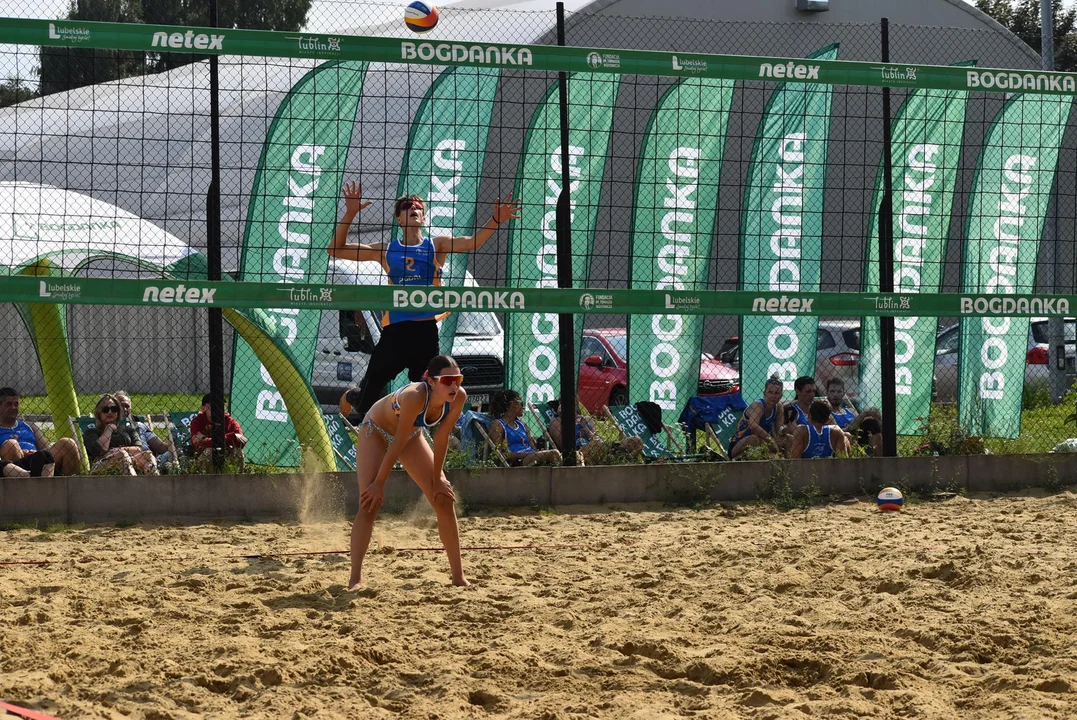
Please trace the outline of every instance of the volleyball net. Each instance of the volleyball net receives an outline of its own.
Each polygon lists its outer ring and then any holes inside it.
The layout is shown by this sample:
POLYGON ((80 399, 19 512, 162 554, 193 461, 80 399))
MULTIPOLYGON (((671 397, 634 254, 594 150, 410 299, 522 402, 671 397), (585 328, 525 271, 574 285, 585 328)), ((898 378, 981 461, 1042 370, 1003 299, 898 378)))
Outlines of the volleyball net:
MULTIPOLYGON (((331 442, 334 405, 345 388, 360 382, 386 311, 451 311, 439 327, 442 350, 458 357, 474 400, 509 387, 537 405, 557 398, 566 372, 588 411, 644 400, 657 403, 672 425, 693 395, 760 397, 767 377, 777 373, 790 400, 798 377, 813 376, 820 396, 834 379, 856 408, 881 407, 904 449, 954 450, 967 437, 1009 438, 993 447, 1047 450, 1072 433, 1059 423, 1021 427, 1051 412, 1050 399, 1073 375, 1074 233, 1077 155, 1070 129, 1074 74, 984 68, 983 57, 1028 63, 1010 44, 981 35, 932 50, 931 64, 877 62, 879 27, 792 28, 787 46, 800 57, 707 54, 717 35, 732 49, 753 46, 744 26, 711 24, 711 33, 674 21, 570 14, 559 27, 573 45, 558 46, 556 14, 445 10, 434 33, 412 34, 386 6, 363 6, 357 35, 68 20, 3 19, 8 85, 21 86, 28 57, 40 65, 36 96, 0 109, 0 303, 12 332, 6 383, 40 397, 41 415, 84 416, 89 395, 123 387, 153 406, 134 411, 196 410, 209 386, 207 307, 224 308, 229 327, 224 385, 230 411, 253 439, 248 459, 264 465, 296 465, 303 445, 327 463, 345 464, 331 442), (401 234, 393 218, 394 199, 410 193, 425 199, 428 235, 456 237, 465 251, 448 253, 438 287, 390 286, 379 264, 331 257, 327 250, 346 208, 340 189, 355 180, 366 203, 348 229, 349 243, 384 243, 401 234), (519 214, 472 251, 470 239, 510 194, 521 201, 519 214), (567 359, 558 347, 558 313, 575 316, 575 350, 567 359), (558 231, 568 228, 571 287, 558 274, 558 231), (650 50, 580 46, 609 34, 650 50), (951 437, 927 438, 933 407, 951 437), (561 193, 570 198, 570 221, 558 220, 561 193), (880 317, 895 317, 892 348, 880 317), (207 198, 215 172, 221 178, 217 202, 207 198), (223 279, 209 281, 216 260, 223 279)), ((934 29, 893 28, 895 57, 907 57, 934 29)))

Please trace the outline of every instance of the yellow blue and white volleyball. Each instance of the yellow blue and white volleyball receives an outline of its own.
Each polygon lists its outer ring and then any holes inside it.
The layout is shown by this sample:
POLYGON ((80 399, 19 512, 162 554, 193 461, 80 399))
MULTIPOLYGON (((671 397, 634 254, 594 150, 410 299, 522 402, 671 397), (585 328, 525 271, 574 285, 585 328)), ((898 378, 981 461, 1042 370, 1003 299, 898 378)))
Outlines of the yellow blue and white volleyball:
POLYGON ((877 497, 877 506, 879 511, 897 511, 901 510, 904 504, 904 498, 902 493, 897 489, 892 487, 888 487, 881 490, 877 497))
POLYGON ((405 11, 405 22, 408 28, 413 31, 419 33, 423 33, 428 32, 436 26, 439 18, 436 6, 417 0, 408 5, 405 11))

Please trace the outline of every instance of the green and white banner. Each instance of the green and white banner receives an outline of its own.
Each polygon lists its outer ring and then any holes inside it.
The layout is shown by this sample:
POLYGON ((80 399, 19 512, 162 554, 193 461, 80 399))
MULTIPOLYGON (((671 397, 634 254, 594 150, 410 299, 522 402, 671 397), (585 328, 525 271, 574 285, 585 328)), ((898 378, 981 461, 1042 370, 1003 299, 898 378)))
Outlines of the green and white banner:
MULTIPOLYGON (((287 284, 325 281, 328 264, 327 247, 336 225, 341 185, 366 68, 365 62, 328 62, 312 70, 294 86, 278 108, 266 138, 251 194, 241 256, 241 280, 287 284)), ((248 437, 260 439, 246 447, 247 461, 297 467, 300 459, 296 437, 282 395, 251 348, 237 337, 232 364, 231 414, 239 421, 248 437)), ((321 310, 274 307, 266 311, 273 322, 286 330, 285 342, 302 365, 296 369, 302 378, 310 380, 321 310)))
MULTIPOLYGON (((970 207, 963 261, 963 291, 1004 295, 1030 293, 1034 290, 1039 247, 1060 149, 1073 99, 1018 94, 1009 100, 991 125, 978 163, 970 207)), ((970 435, 1013 438, 1019 436, 1029 323, 1027 318, 989 317, 977 320, 961 320, 958 412, 961 425, 970 435)))
MULTIPOLYGON (((770 96, 754 145, 746 182, 740 249, 740 289, 762 291, 813 291, 819 288, 825 183, 832 87, 786 82, 777 86, 770 96)), ((769 317, 741 317, 741 388, 746 399, 762 393, 766 379, 775 372, 781 377, 787 397, 792 395, 794 379, 815 373, 817 315, 780 314, 769 317)), ((831 60, 837 57, 838 45, 832 45, 815 52, 808 60, 831 60)))
MULTIPOLYGON (((967 91, 916 90, 908 95, 892 123, 892 163, 894 263, 894 289, 902 293, 937 293, 940 289, 956 179, 960 162, 967 91)), ((937 328, 937 317, 906 317, 895 320, 895 360, 896 426, 898 434, 917 434, 922 426, 919 418, 928 416, 931 402, 937 328)), ((862 319, 857 403, 860 408, 881 407, 883 378, 879 318, 870 316, 862 319)), ((880 286, 879 259, 879 206, 883 196, 884 168, 880 162, 871 209, 871 224, 866 251, 865 291, 878 291, 880 286)))
MULTIPOLYGON (((650 117, 638 166, 633 219, 631 288, 635 289, 680 291, 706 289, 710 266, 721 163, 734 84, 730 81, 686 78, 667 90, 650 117)), ((629 397, 647 398, 675 415, 697 393, 704 317, 665 313, 630 316, 628 337, 629 397)), ((671 293, 664 307, 673 306, 671 293)))
MULTIPOLYGON (((515 193, 522 201, 521 217, 513 221, 509 229, 507 285, 519 288, 557 288, 557 247, 556 206, 562 187, 562 157, 558 85, 553 83, 529 122, 515 193)), ((590 257, 620 75, 580 73, 568 76, 569 158, 573 268, 573 282, 577 287, 587 281, 590 257)), ((508 315, 506 331, 506 387, 520 392, 526 402, 539 403, 559 396, 558 318, 556 313, 508 315)), ((588 293, 589 303, 593 308, 596 298, 588 293)), ((577 323, 577 338, 582 327, 582 318, 577 323)))
MULTIPOLYGON (((500 73, 499 69, 462 67, 449 69, 440 74, 425 95, 411 128, 399 179, 397 195, 416 194, 426 199, 428 232, 431 237, 469 235, 475 232, 476 205, 486 152, 487 140, 500 73)), ((470 257, 469 253, 450 253, 442 270, 442 285, 452 287, 463 287, 470 257)), ((439 328, 439 344, 441 353, 451 354, 459 315, 454 312, 443 318, 439 328)), ((407 382, 406 370, 392 384, 397 387, 407 382)), ((400 231, 394 220, 394 232, 400 231)))
POLYGON ((839 61, 834 59, 742 56, 622 49, 503 44, 449 39, 395 38, 352 35, 216 28, 0 17, 0 44, 114 49, 147 52, 170 52, 259 57, 281 57, 452 66, 494 67, 543 71, 589 72, 612 75, 630 74, 675 77, 701 77, 735 80, 791 80, 808 84, 973 90, 995 93, 1021 92, 1073 96, 1077 91, 1077 75, 1072 73, 1005 69, 980 69, 892 63, 839 61))

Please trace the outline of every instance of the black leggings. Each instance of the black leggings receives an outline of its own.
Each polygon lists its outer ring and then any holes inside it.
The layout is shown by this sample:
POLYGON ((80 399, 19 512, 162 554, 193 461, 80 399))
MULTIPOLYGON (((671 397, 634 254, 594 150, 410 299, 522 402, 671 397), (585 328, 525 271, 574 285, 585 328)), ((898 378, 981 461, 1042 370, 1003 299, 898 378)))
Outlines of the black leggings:
POLYGON ((353 406, 359 418, 363 418, 372 405, 384 395, 385 386, 406 368, 410 381, 415 382, 421 379, 431 360, 439 354, 438 329, 436 319, 399 322, 383 327, 380 339, 371 356, 367 371, 359 388, 348 393, 348 400, 353 406))
POLYGON ((36 477, 41 477, 45 466, 56 463, 54 457, 50 451, 46 450, 41 450, 27 454, 13 463, 25 470, 29 471, 31 476, 36 477))

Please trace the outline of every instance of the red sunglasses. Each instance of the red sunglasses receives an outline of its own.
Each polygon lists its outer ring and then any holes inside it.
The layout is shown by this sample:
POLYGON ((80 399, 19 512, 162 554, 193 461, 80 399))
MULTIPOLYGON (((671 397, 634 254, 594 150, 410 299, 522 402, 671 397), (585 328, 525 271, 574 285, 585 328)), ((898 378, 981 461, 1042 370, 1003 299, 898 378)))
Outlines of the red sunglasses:
POLYGON ((420 210, 424 210, 425 208, 424 204, 420 201, 412 200, 405 200, 400 206, 400 212, 404 212, 413 208, 416 208, 420 210))
POLYGON ((434 378, 439 384, 449 387, 461 386, 464 378, 463 374, 446 374, 434 378))

